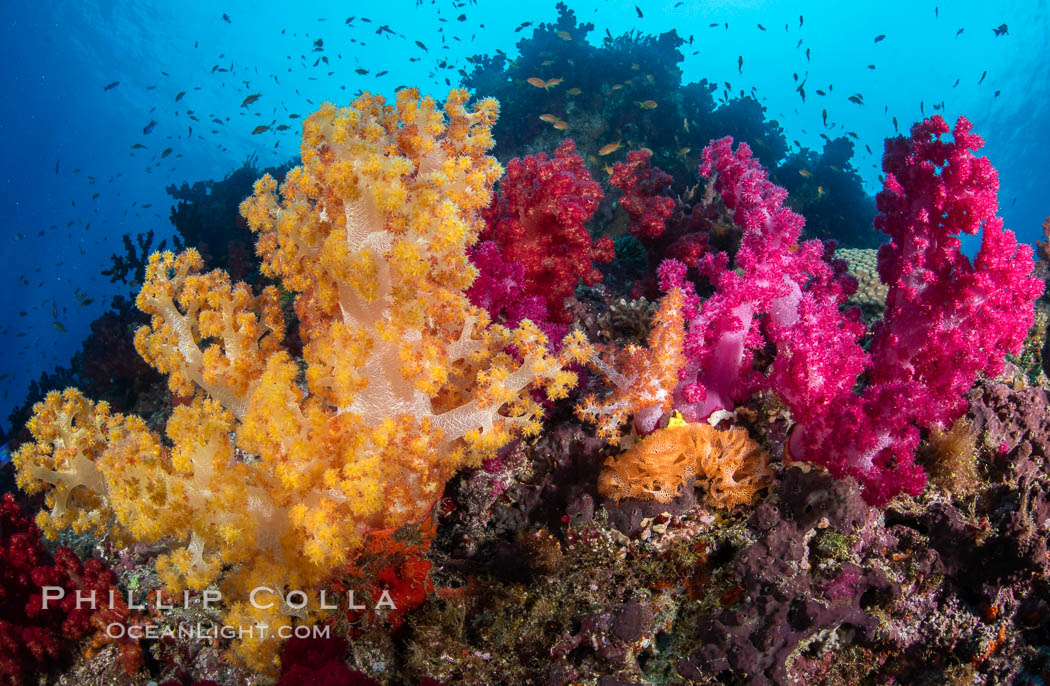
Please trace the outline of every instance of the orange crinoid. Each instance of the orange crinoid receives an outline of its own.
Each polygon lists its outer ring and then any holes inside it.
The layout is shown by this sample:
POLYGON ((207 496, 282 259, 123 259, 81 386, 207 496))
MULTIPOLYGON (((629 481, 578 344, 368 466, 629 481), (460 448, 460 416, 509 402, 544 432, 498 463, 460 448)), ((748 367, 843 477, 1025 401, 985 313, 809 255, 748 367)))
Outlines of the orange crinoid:
POLYGON ((752 502, 758 491, 767 484, 770 476, 769 457, 749 436, 745 429, 738 427, 721 430, 707 424, 679 424, 660 429, 641 440, 628 450, 608 460, 599 478, 599 493, 618 501, 624 498, 646 499, 666 503, 681 494, 682 487, 687 486, 690 477, 695 477, 695 484, 705 486, 708 502, 713 506, 727 508, 752 502))

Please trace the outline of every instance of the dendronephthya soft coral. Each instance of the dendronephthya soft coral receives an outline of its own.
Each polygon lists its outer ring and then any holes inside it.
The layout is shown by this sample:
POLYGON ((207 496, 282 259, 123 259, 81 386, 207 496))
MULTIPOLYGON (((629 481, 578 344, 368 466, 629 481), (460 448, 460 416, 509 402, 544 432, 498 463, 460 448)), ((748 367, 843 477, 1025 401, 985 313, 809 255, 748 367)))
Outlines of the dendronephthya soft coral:
POLYGON ((1002 372, 1005 354, 1018 352, 1034 319, 1033 304, 1044 288, 1034 273, 1031 246, 1019 244, 997 215, 999 182, 991 161, 975 154, 984 144, 967 119, 960 117, 952 131, 954 141, 940 139, 950 128, 939 115, 912 126, 910 138, 887 139, 883 165, 886 176, 884 190, 877 195, 879 214, 874 225, 892 239, 879 250, 879 276, 889 288, 885 318, 875 327, 868 387, 858 396, 850 392, 799 423, 790 442, 791 454, 823 465, 836 475, 851 474, 864 486, 866 500, 881 505, 900 492, 919 493, 925 484, 925 474, 912 460, 920 439, 919 428, 947 430, 967 409, 965 394, 980 374, 994 376, 1002 372), (983 238, 975 259, 971 261, 961 250, 960 234, 978 235, 983 238))
POLYGON ((284 324, 277 291, 271 287, 258 294, 219 271, 203 273, 197 252, 153 255, 138 304, 153 320, 136 335, 136 347, 147 361, 168 375, 173 392, 189 401, 176 407, 166 426, 170 449, 137 418, 111 413, 105 403, 94 404, 74 390, 49 395, 29 425, 36 439, 16 454, 19 484, 29 492, 45 491, 50 512, 41 513, 40 524, 49 535, 68 527, 150 542, 173 536, 174 550, 158 562, 158 570, 172 592, 221 582, 229 625, 269 625, 239 642, 239 653, 257 669, 273 665, 277 628, 310 618, 278 602, 265 609, 248 603, 252 588, 316 592, 333 569, 349 560, 367 535, 423 520, 457 468, 478 463, 520 431, 537 431, 539 410, 527 391, 542 383, 552 398, 564 395, 576 378, 562 366, 587 356, 581 336, 568 336, 557 359, 549 356, 543 334, 527 320, 513 331, 493 324, 464 295, 475 274, 466 250, 475 241, 500 168, 488 154, 497 102, 485 99, 467 110, 467 92, 451 91, 443 112, 413 89, 403 89, 393 105, 366 93, 345 109, 326 104, 304 122, 301 166, 290 171, 279 192, 273 178, 264 176, 240 209, 258 238, 264 271, 293 293, 303 347, 301 363, 281 346, 284 324))

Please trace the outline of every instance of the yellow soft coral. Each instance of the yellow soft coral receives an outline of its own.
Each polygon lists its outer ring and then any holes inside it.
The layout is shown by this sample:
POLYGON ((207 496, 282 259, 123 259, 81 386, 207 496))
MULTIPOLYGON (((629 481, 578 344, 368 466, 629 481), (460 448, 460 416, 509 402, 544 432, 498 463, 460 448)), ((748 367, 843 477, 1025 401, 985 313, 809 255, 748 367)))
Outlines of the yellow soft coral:
POLYGON ((34 407, 34 413, 27 425, 36 441, 25 445, 14 454, 13 461, 16 468, 18 485, 30 495, 44 491, 47 508, 38 514, 37 523, 45 535, 54 540, 60 530, 71 528, 77 532, 103 533, 112 517, 106 498, 108 487, 98 464, 99 458, 108 446, 106 440, 111 421, 108 403, 100 403, 97 407, 73 388, 62 393, 52 392, 34 407))
POLYGON ((551 398, 563 397, 576 379, 564 366, 587 359, 591 351, 580 333, 569 336, 557 358, 550 356, 544 335, 530 321, 513 330, 494 324, 464 296, 475 275, 466 250, 475 241, 501 167, 488 154, 498 104, 489 98, 467 108, 468 93, 452 90, 442 112, 435 101, 404 88, 391 106, 381 97, 365 94, 344 109, 326 104, 303 123, 302 165, 290 171, 281 187, 265 175, 240 209, 257 238, 263 271, 293 293, 303 360, 296 359, 282 344, 285 326, 277 289, 255 290, 220 271, 202 272, 202 257, 193 250, 152 255, 137 305, 153 318, 135 337, 136 348, 148 362, 165 374, 180 402, 168 420, 165 443, 136 418, 112 415, 104 403, 95 405, 73 390, 48 396, 29 425, 35 439, 16 454, 19 483, 30 492, 46 490, 51 511, 41 517, 49 534, 61 529, 115 531, 138 540, 158 541, 170 535, 176 543, 158 562, 158 572, 171 592, 220 584, 229 608, 228 622, 267 622, 272 633, 239 642, 239 654, 256 669, 273 668, 277 642, 273 630, 313 617, 284 607, 253 609, 248 598, 255 587, 315 593, 334 570, 352 559, 370 534, 424 521, 454 471, 478 463, 518 433, 536 433, 540 411, 528 391, 544 384, 551 398))
POLYGON ((703 486, 709 503, 715 507, 730 508, 738 504, 750 504, 757 493, 767 482, 771 474, 768 463, 769 457, 748 435, 745 429, 738 427, 722 430, 704 423, 676 424, 653 432, 623 453, 608 460, 599 478, 599 493, 613 499, 636 498, 668 503, 682 493, 690 478, 695 478, 695 485, 703 486))

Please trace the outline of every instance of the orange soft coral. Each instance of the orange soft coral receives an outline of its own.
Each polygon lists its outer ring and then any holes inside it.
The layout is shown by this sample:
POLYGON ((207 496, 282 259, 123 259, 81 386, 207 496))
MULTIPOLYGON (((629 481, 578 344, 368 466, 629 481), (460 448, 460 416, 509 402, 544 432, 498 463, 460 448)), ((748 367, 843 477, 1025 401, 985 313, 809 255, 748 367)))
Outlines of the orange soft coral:
POLYGON ((615 445, 621 440, 621 427, 633 416, 651 431, 663 413, 671 409, 673 391, 678 382, 678 374, 684 364, 682 348, 684 336, 683 309, 683 294, 680 289, 675 289, 664 295, 659 309, 655 315, 646 348, 631 344, 624 349, 608 348, 600 357, 594 356, 588 361, 611 382, 614 388, 610 394, 600 399, 591 394, 576 406, 576 413, 582 420, 596 425, 599 437, 615 445))
POLYGON ((656 431, 623 453, 608 460, 599 478, 599 493, 612 499, 637 498, 666 503, 679 496, 691 477, 695 477, 695 484, 704 486, 709 503, 715 507, 730 508, 738 504, 751 503, 770 476, 768 456, 748 435, 746 430, 739 427, 721 430, 707 424, 693 424, 674 425, 656 431))

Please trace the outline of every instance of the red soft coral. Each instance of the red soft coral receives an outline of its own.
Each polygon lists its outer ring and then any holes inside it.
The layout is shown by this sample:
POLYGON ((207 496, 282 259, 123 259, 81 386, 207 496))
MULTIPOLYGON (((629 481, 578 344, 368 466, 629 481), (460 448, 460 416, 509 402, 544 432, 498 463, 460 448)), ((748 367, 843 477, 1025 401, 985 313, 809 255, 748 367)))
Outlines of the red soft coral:
POLYGON ((620 205, 630 216, 632 221, 629 229, 632 235, 640 239, 655 238, 663 234, 666 220, 671 214, 674 208, 674 200, 666 195, 673 180, 671 176, 657 167, 650 167, 651 152, 646 149, 629 152, 626 162, 614 164, 609 183, 622 191, 620 205))
POLYGON ((110 590, 116 588, 116 575, 94 559, 82 563, 69 548, 59 548, 53 558, 42 545, 38 528, 21 510, 10 493, 0 498, 0 684, 22 684, 24 675, 42 672, 77 640, 91 633, 113 616, 108 607, 110 590), (59 600, 49 599, 45 606, 42 593, 44 585, 62 588, 65 595, 59 600), (78 609, 76 600, 78 591, 84 598, 95 597, 97 611, 85 603, 78 609))
POLYGON ((499 247, 504 260, 510 263, 520 263, 524 270, 524 294, 543 296, 551 321, 566 324, 572 317, 564 304, 580 280, 589 285, 601 280, 601 275, 593 264, 611 261, 615 253, 612 241, 608 237, 593 242, 584 224, 590 219, 603 196, 600 185, 591 178, 581 157, 575 153, 575 144, 567 138, 551 158, 543 153, 510 160, 499 190, 486 214, 486 228, 480 238, 494 241, 499 247))
POLYGON ((385 568, 378 573, 378 586, 374 598, 375 607, 379 607, 384 599, 384 592, 394 606, 386 615, 392 629, 396 631, 411 612, 423 604, 428 594, 435 589, 430 574, 432 563, 424 558, 411 557, 402 561, 398 565, 385 568))

